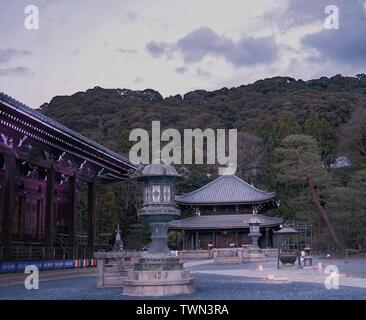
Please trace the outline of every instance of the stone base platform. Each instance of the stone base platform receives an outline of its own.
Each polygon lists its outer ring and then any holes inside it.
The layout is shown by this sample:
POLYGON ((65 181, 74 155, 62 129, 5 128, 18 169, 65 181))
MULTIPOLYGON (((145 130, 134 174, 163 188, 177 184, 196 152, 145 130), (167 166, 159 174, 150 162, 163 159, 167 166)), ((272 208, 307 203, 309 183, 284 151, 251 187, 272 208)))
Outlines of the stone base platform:
POLYGON ((128 275, 128 271, 124 270, 125 271, 120 271, 116 268, 106 268, 103 278, 98 276, 97 281, 97 288, 116 287, 123 287, 128 275))
POLYGON ((243 262, 265 262, 267 258, 264 252, 261 250, 260 249, 256 250, 251 249, 247 251, 243 251, 243 262))
POLYGON ((242 263, 242 249, 240 248, 226 248, 222 249, 212 249, 214 261, 215 264, 237 264, 242 263))
POLYGON ((140 271, 134 270, 128 272, 128 278, 124 282, 124 295, 131 296, 167 296, 174 295, 191 294, 195 292, 194 284, 194 280, 189 271, 184 269, 180 270, 150 270, 140 271))
POLYGON ((116 287, 123 287, 124 282, 127 278, 128 273, 125 267, 124 258, 125 260, 126 253, 122 251, 118 252, 95 252, 94 256, 97 260, 97 275, 96 282, 97 288, 116 287))

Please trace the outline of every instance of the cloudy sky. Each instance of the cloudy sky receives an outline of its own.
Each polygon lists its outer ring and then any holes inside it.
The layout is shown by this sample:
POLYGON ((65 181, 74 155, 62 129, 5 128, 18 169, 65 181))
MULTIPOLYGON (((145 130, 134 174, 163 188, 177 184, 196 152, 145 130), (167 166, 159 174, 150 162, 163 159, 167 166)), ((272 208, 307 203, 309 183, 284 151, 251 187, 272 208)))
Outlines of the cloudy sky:
POLYGON ((260 79, 279 75, 307 79, 338 74, 353 75, 366 72, 366 0, 247 0, 58 0, 0 0, 0 90, 20 100, 33 107, 37 107, 58 95, 72 94, 92 87, 141 89, 150 88, 157 90, 164 96, 182 94, 195 89, 211 90, 250 83, 260 79), (26 30, 24 23, 26 18, 25 9, 29 3, 39 8, 39 30, 26 30), (324 22, 328 15, 324 9, 329 5, 335 5, 339 10, 339 28, 330 30, 324 27, 324 22))

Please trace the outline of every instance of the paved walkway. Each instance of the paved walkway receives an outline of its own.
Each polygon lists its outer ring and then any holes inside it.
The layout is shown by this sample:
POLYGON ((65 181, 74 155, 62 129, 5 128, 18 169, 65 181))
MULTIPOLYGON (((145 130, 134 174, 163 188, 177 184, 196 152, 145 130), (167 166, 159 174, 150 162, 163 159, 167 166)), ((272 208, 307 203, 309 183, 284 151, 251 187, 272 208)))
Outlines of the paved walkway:
MULTIPOLYGON (((329 277, 329 274, 322 272, 310 270, 288 270, 286 267, 286 270, 268 269, 264 269, 263 271, 255 270, 236 269, 220 270, 192 271, 194 273, 198 273, 218 275, 233 276, 245 277, 250 278, 257 278, 271 282, 296 282, 305 283, 324 284, 326 277, 329 277)), ((349 277, 339 273, 339 286, 345 286, 361 288, 366 288, 366 278, 349 277)))
POLYGON ((297 266, 282 266, 277 270, 277 260, 271 259, 263 263, 256 263, 229 265, 193 265, 191 272, 194 273, 209 274, 261 279, 269 282, 294 282, 320 284, 324 285, 326 278, 330 276, 330 273, 325 273, 325 267, 332 265, 338 267, 338 274, 339 286, 346 286, 358 288, 366 288, 366 273, 359 272, 362 267, 366 272, 366 259, 348 260, 343 260, 339 259, 335 260, 329 259, 330 260, 315 259, 315 263, 311 267, 307 266, 300 270, 297 266), (322 263, 322 268, 318 268, 318 263, 322 263))

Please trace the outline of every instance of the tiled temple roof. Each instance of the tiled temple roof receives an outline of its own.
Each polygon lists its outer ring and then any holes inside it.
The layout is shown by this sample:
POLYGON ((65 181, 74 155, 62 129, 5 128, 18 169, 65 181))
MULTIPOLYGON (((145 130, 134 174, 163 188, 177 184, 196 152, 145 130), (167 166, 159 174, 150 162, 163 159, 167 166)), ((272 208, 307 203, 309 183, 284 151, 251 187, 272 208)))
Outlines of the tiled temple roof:
POLYGON ((101 145, 90 139, 85 137, 77 132, 70 129, 53 120, 39 112, 31 108, 9 96, 4 93, 0 92, 0 101, 14 109, 52 128, 53 129, 58 131, 65 135, 70 137, 74 140, 82 143, 112 158, 118 162, 120 162, 126 165, 132 169, 136 169, 137 167, 135 164, 131 163, 129 159, 101 145))
MULTIPOLYGON (((206 215, 189 217, 184 219, 179 220, 175 220, 169 223, 169 229, 190 230, 215 229, 228 229, 245 228, 249 228, 249 221, 255 216, 252 214, 230 214, 228 215, 206 215)), ((265 227, 278 226, 283 222, 283 218, 274 217, 270 217, 259 214, 255 215, 260 221, 260 226, 265 227)))
POLYGON ((259 189, 251 185, 234 175, 229 175, 225 176, 221 176, 208 184, 192 192, 175 197, 177 203, 190 205, 207 204, 240 204, 265 202, 273 199, 277 196, 275 192, 267 192, 259 189))

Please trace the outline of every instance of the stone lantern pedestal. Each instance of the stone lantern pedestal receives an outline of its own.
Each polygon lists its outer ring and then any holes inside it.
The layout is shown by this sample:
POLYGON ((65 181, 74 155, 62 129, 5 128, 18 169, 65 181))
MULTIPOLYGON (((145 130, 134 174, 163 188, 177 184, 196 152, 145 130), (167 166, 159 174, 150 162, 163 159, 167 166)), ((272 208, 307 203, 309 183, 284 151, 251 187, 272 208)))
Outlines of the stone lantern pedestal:
POLYGON ((124 295, 133 296, 162 296, 190 294, 195 292, 194 285, 194 280, 189 271, 183 268, 183 264, 176 255, 171 254, 167 244, 167 239, 168 223, 173 220, 177 219, 180 215, 180 210, 176 208, 174 200, 175 190, 175 179, 180 176, 172 166, 160 163, 147 165, 136 178, 144 183, 144 202, 143 207, 139 210, 138 215, 144 219, 149 225, 151 233, 151 243, 149 247, 149 251, 143 254, 141 258, 132 271, 129 271, 127 279, 124 284, 124 295))
POLYGON ((249 236, 251 237, 252 241, 251 247, 247 250, 243 252, 243 262, 262 262, 266 261, 266 257, 262 250, 259 248, 258 244, 258 240, 261 236, 260 229, 260 221, 254 214, 254 217, 249 221, 249 225, 250 231, 249 236))

